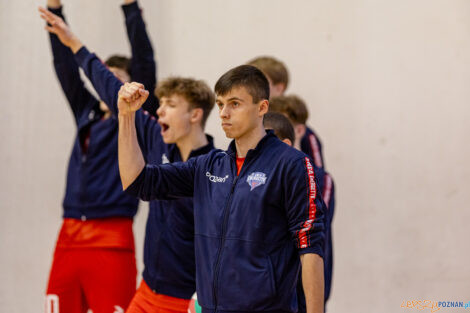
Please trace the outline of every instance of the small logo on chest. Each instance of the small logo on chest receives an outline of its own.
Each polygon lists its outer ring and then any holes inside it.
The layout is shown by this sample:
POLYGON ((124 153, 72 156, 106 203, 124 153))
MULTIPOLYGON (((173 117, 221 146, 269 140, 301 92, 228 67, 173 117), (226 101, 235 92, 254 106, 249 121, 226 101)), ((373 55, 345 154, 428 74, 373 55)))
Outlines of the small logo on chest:
POLYGON ((163 154, 162 155, 162 164, 165 164, 170 163, 168 158, 167 157, 165 153, 163 154))
POLYGON ((221 177, 213 175, 209 172, 206 172, 206 178, 207 176, 209 180, 214 183, 225 183, 225 182, 229 177, 229 175, 225 175, 224 177, 221 177))
POLYGON ((262 185, 265 184, 267 178, 265 173, 259 172, 254 172, 248 175, 246 182, 250 185, 251 189, 249 190, 251 191, 257 187, 262 185))

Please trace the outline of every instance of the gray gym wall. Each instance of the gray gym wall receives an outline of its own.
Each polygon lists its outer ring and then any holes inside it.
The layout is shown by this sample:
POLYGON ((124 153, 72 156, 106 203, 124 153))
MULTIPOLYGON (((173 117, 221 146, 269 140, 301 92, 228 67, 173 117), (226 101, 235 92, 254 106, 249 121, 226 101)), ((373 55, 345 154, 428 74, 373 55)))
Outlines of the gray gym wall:
MULTIPOLYGON (((329 312, 407 312, 401 305, 405 300, 470 301, 470 280, 469 257, 470 149, 468 145, 470 130, 470 2, 466 0, 344 0, 312 1, 236 0, 162 1, 141 0, 146 21, 157 55, 160 79, 173 74, 203 78, 212 86, 223 72, 258 55, 271 54, 285 61, 290 70, 291 82, 288 92, 298 93, 308 102, 310 113, 309 125, 313 126, 323 141, 327 169, 332 173, 337 185, 337 204, 334 225, 335 270, 329 312)), ((0 0, 0 132, 2 136, 0 159, 0 312, 42 312, 44 294, 57 233, 60 226, 66 166, 76 131, 71 114, 54 73, 48 38, 36 9, 46 1, 14 1, 0 0)), ((113 53, 130 54, 119 1, 67 0, 64 4, 65 13, 73 30, 92 51, 104 58, 113 53)), ((134 226, 140 263, 147 206, 142 204, 134 226)), ((224 148, 227 144, 214 110, 206 130, 214 135, 217 146, 224 148)))

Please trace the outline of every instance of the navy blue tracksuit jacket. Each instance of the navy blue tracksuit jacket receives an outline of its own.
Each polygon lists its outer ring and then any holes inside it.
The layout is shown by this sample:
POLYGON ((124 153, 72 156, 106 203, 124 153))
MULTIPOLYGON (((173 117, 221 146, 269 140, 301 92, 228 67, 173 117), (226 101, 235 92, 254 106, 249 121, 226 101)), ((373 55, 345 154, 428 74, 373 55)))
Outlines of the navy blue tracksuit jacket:
MULTIPOLYGON (((192 198, 182 198, 167 200, 155 200, 150 202, 150 208, 147 221, 144 248, 144 266, 143 279, 152 290, 157 293, 179 298, 190 299, 196 290, 196 276, 194 246, 194 225, 193 202, 192 198)), ((180 152, 176 144, 165 144, 160 133, 161 129, 155 118, 140 110, 136 114, 136 127, 140 145, 146 162, 152 164, 162 164, 182 161, 180 152)), ((118 92, 122 84, 102 63, 95 54, 90 54, 84 46, 76 53, 76 58, 102 99, 108 103, 111 110, 117 115, 117 100, 118 92)), ((208 137, 208 144, 190 153, 190 158, 207 153, 214 149, 212 137, 208 137)))
POLYGON ((323 257, 324 229, 324 205, 315 182, 313 166, 307 156, 283 143, 270 131, 253 150, 248 152, 239 176, 237 176, 235 142, 231 143, 227 151, 216 150, 183 163, 164 164, 159 166, 147 165, 134 182, 126 191, 145 200, 193 197, 194 205, 197 286, 198 300, 205 312, 238 312, 242 311, 261 312, 297 312, 296 284, 299 273, 299 254, 315 253, 323 257))
MULTIPOLYGON (((68 167, 65 197, 63 202, 64 212, 63 216, 67 218, 79 218, 83 219, 113 217, 117 216, 128 217, 133 217, 137 211, 138 200, 123 192, 118 170, 117 149, 118 122, 115 117, 103 120, 103 113, 99 107, 99 101, 85 87, 80 77, 77 63, 71 50, 60 42, 56 35, 50 34, 54 66, 59 81, 72 110, 77 127, 77 132, 68 167)), ((123 7, 133 52, 139 50, 139 54, 133 55, 132 77, 146 77, 145 85, 154 86, 156 82, 155 75, 155 63, 153 59, 153 51, 149 42, 138 6, 134 3, 123 7), (144 47, 141 49, 134 49, 138 46, 144 47), (153 63, 153 67, 148 64, 153 63)), ((63 18, 62 9, 48 9, 52 12, 63 18)), ((148 104, 155 106, 158 102, 150 100, 148 104)))

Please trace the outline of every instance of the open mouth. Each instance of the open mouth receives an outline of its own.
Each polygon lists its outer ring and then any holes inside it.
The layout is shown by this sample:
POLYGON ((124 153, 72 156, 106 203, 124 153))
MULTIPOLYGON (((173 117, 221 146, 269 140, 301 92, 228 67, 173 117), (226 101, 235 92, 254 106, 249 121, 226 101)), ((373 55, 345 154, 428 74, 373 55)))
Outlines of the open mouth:
POLYGON ((169 129, 169 125, 165 123, 159 122, 159 123, 161 127, 162 132, 161 130, 161 132, 164 133, 169 129))

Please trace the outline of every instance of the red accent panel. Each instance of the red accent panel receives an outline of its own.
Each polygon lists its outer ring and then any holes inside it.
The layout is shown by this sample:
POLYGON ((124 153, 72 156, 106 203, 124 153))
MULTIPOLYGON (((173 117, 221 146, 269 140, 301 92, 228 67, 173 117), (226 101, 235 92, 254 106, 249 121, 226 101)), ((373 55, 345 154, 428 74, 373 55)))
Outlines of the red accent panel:
POLYGON ((318 145, 316 137, 312 134, 309 135, 309 140, 311 148, 314 161, 316 166, 319 167, 323 167, 320 150, 318 145))
POLYGON ((311 230, 316 214, 316 206, 315 202, 316 196, 316 189, 314 169, 310 162, 309 158, 305 157, 305 163, 307 171, 308 177, 308 219, 304 222, 303 227, 299 232, 299 244, 300 248, 305 248, 309 246, 309 244, 307 236, 307 232, 311 230))
POLYGON ((325 204, 327 207, 328 209, 330 198, 331 198, 332 184, 332 179, 330 175, 329 174, 325 174, 324 181, 325 179, 325 184, 323 193, 324 197, 323 197, 325 204))

